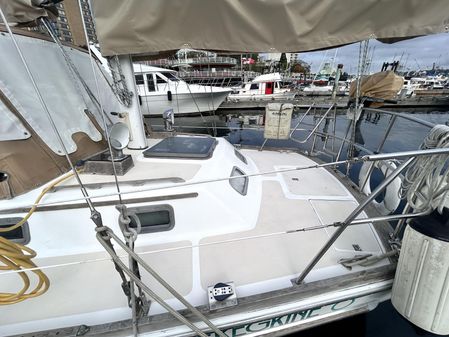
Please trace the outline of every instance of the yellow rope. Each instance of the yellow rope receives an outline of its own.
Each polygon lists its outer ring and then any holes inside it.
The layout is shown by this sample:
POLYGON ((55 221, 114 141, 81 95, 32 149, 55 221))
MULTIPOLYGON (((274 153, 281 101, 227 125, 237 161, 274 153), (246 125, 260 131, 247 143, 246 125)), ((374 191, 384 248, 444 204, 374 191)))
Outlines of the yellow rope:
MULTIPOLYGON (((47 276, 39 269, 31 271, 37 276, 38 281, 34 289, 30 290, 31 282, 30 278, 26 272, 19 270, 33 268, 38 268, 31 260, 37 255, 35 251, 30 248, 18 243, 15 243, 1 236, 0 237, 0 271, 5 270, 10 271, 15 269, 22 280, 23 286, 20 290, 15 293, 8 293, 0 292, 0 305, 5 305, 14 304, 30 298, 39 296, 48 290, 50 282, 47 276)), ((5 228, 0 228, 0 233, 14 230, 22 226, 31 216, 46 193, 58 184, 72 177, 74 173, 68 173, 57 180, 42 190, 35 202, 33 206, 23 219, 16 224, 5 228)))

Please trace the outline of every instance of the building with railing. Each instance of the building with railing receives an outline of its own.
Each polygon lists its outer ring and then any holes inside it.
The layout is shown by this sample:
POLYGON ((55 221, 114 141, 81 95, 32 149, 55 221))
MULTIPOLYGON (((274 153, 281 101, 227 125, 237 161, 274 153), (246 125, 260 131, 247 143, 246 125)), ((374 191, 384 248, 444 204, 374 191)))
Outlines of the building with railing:
POLYGON ((145 61, 149 65, 176 68, 190 67, 197 68, 231 68, 236 66, 238 61, 234 58, 228 57, 198 57, 196 58, 186 58, 164 59, 145 61))
POLYGON ((220 56, 211 52, 191 50, 179 50, 174 58, 169 58, 145 61, 147 65, 174 69, 179 71, 178 76, 189 83, 217 86, 239 86, 242 82, 249 81, 260 74, 252 71, 242 71, 239 59, 226 56, 220 56))

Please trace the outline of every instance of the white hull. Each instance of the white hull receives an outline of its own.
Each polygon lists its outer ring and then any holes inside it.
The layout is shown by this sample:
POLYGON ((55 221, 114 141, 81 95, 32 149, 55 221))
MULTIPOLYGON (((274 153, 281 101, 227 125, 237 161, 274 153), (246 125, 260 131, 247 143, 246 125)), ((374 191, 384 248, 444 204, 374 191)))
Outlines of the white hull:
POLYGON ((242 101, 265 101, 282 100, 286 100, 293 99, 295 95, 295 92, 287 91, 289 92, 282 92, 271 94, 232 94, 228 96, 228 100, 237 102, 242 101))
POLYGON ((161 94, 141 96, 142 101, 141 108, 142 114, 145 116, 161 116, 165 110, 173 109, 175 115, 199 114, 205 112, 212 112, 216 110, 226 98, 229 92, 230 91, 222 91, 220 92, 188 93, 176 94, 172 93, 172 101, 168 100, 167 94, 161 94))

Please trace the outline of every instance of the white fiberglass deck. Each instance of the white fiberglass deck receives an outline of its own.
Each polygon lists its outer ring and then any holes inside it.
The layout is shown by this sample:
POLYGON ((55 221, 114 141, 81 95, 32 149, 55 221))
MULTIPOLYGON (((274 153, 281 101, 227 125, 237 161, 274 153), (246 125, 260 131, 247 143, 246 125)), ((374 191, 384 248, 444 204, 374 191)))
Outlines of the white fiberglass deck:
MULTIPOLYGON (((217 245, 205 246, 200 249, 202 287, 215 283, 218 274, 220 280, 232 280, 245 289, 245 295, 254 294, 263 288, 267 290, 273 287, 288 287, 292 278, 298 275, 333 233, 334 229, 324 229, 263 237, 258 237, 266 234, 282 232, 344 220, 357 205, 356 200, 336 178, 324 169, 297 171, 267 175, 261 177, 262 191, 259 214, 255 226, 250 230, 205 238, 201 240, 203 244, 243 238, 255 238, 217 245)), ((371 225, 349 227, 324 257, 306 281, 335 276, 348 271, 338 263, 339 259, 365 253, 380 254, 382 247, 371 225), (359 248, 363 251, 355 251, 355 247, 359 248)), ((242 152, 254 161, 259 170, 263 172, 298 166, 305 166, 313 164, 312 160, 294 153, 247 150, 242 152)))
MULTIPOLYGON (((219 139, 212 158, 200 160, 196 159, 145 158, 140 151, 129 151, 133 156, 135 166, 124 176, 118 178, 121 182, 142 179, 181 178, 177 188, 166 188, 170 183, 156 180, 138 185, 123 185, 124 199, 171 195, 175 197, 162 201, 131 203, 128 208, 146 205, 170 204, 174 209, 175 225, 171 231, 140 234, 136 242, 136 249, 150 266, 195 306, 207 304, 207 287, 216 283, 234 281, 239 297, 290 287, 292 278, 298 275, 331 235, 332 229, 285 234, 281 232, 343 220, 357 205, 356 200, 336 177, 324 169, 316 169, 250 176, 246 195, 241 195, 231 187, 228 180, 197 184, 188 183, 229 177, 233 168, 237 167, 247 174, 251 174, 312 164, 310 159, 293 152, 242 150, 247 159, 247 165, 235 155, 233 146, 223 139, 219 139)), ((31 236, 30 247, 38 252, 36 262, 51 279, 50 291, 40 297, 10 306, 0 307, 0 336, 82 324, 92 325, 129 318, 130 312, 120 286, 120 279, 107 255, 95 238, 94 226, 89 218, 90 214, 86 207, 72 209, 44 210, 35 213, 29 221, 31 236)), ((361 266, 349 271, 339 264, 337 260, 365 253, 380 254, 383 250, 372 225, 361 225, 348 228, 305 281, 317 280, 362 270, 361 266)), ((63 188, 47 195, 42 203, 70 200, 69 204, 82 195, 77 188, 63 188)), ((105 224, 121 236, 117 221, 118 213, 114 205, 98 207, 105 224)), ((39 193, 39 189, 2 203, 2 209, 30 205, 39 193)), ((149 276, 143 275, 143 279, 152 289, 176 308, 183 308, 149 276)), ((13 291, 18 287, 17 274, 0 275, 1 289, 13 291)), ((113 177, 82 173, 81 178, 84 183, 113 182, 113 177)), ((115 192, 115 186, 108 184, 88 191, 91 196, 105 195, 115 192)), ((158 304, 152 303, 150 315, 164 312, 158 304)), ((116 196, 107 196, 95 200, 117 200, 116 196)), ((70 179, 61 185, 76 185, 75 179, 70 179)), ((23 212, 8 216, 23 216, 23 212)))

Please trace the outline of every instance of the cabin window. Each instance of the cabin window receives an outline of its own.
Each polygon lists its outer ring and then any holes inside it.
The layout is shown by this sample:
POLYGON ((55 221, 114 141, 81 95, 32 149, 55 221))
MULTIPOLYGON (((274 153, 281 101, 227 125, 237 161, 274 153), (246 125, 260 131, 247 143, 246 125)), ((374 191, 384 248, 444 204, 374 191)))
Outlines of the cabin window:
POLYGON ((135 75, 135 79, 136 85, 143 85, 144 83, 144 79, 143 75, 139 74, 141 75, 135 75))
POLYGON ((240 152, 236 149, 234 149, 235 154, 237 158, 241 160, 244 164, 247 164, 247 161, 245 156, 240 152))
POLYGON ((173 206, 166 204, 163 205, 156 205, 128 208, 128 213, 130 217, 130 222, 129 227, 138 230, 140 234, 168 231, 174 228, 175 222, 173 206))
POLYGON ((275 84, 275 88, 280 88, 280 86, 279 82, 276 82, 275 84))
POLYGON ((253 83, 252 85, 251 83, 250 90, 256 89, 259 89, 259 84, 257 83, 253 83))
POLYGON ((147 83, 148 91, 152 92, 155 91, 155 86, 153 76, 153 74, 148 74, 146 75, 147 79, 147 83))
POLYGON ((233 167, 231 174, 231 177, 237 177, 239 178, 237 178, 229 179, 229 182, 232 188, 242 195, 246 195, 247 193, 248 184, 249 178, 247 177, 239 177, 237 176, 244 176, 245 174, 244 172, 237 167, 233 167))
MULTIPOLYGON (((2 237, 17 243, 23 244, 24 245, 30 243, 30 236, 28 222, 26 222, 21 226, 11 231, 4 232, 0 232, 0 237, 2 237)), ((10 227, 18 223, 23 218, 15 217, 9 218, 0 218, 0 228, 5 228, 10 227)))
POLYGON ((156 73, 156 80, 157 84, 166 84, 167 82, 167 81, 158 75, 156 73))
POLYGON ((179 77, 178 79, 173 73, 169 72, 162 72, 162 74, 170 80, 173 81, 179 81, 179 77))

